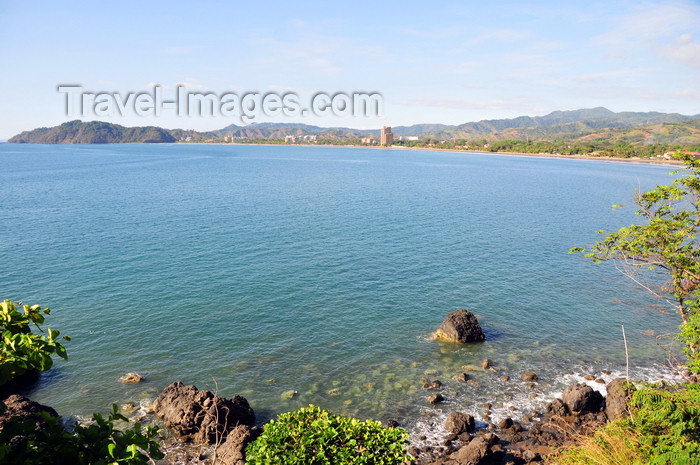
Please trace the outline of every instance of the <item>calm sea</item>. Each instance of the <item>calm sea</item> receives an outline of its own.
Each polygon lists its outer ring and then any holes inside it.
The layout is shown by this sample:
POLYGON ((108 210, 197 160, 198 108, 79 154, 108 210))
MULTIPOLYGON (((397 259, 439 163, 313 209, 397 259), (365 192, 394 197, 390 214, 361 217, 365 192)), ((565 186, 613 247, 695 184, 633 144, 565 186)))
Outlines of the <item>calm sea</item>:
POLYGON ((664 372, 665 355, 656 345, 655 335, 676 332, 678 317, 658 312, 661 305, 607 264, 596 265, 566 253, 571 246, 592 244, 598 229, 613 230, 636 220, 632 207, 612 212, 611 204, 630 204, 634 191, 669 181, 670 167, 643 164, 424 151, 288 146, 128 145, 70 146, 0 144, 0 210, 4 223, 0 238, 0 297, 52 307, 49 325, 71 336, 68 362, 59 361, 30 396, 55 407, 62 415, 84 415, 108 409, 112 402, 148 404, 167 385, 176 379, 227 395, 244 394, 263 422, 277 414, 313 403, 340 413, 380 419, 396 418, 414 432, 438 422, 444 413, 458 409, 481 416, 481 403, 494 402, 503 414, 519 416, 587 373, 607 380, 625 370, 625 355, 620 325, 625 326, 630 349, 632 377, 648 378, 664 372), (429 338, 448 312, 463 307, 474 312, 486 329, 486 343, 468 346, 439 343, 429 338), (427 406, 421 378, 442 380, 447 402, 437 407, 427 406), (477 384, 462 384, 451 378, 488 357, 493 360, 499 372, 470 371, 477 384), (535 371, 542 381, 534 391, 519 379, 523 371, 535 371), (123 385, 117 379, 129 371, 143 374, 146 383, 123 385))

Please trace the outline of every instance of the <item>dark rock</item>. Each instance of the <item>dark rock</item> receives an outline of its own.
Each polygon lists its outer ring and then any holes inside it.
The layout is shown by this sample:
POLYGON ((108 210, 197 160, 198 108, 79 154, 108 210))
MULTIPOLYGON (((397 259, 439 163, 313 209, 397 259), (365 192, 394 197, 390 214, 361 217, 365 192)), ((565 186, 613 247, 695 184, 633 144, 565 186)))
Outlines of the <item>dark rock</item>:
POLYGON ((556 399, 550 403, 546 407, 546 413, 551 416, 558 416, 563 417, 569 415, 569 410, 566 404, 560 399, 556 399))
POLYGON ((563 393, 562 400, 567 406, 572 413, 579 414, 591 412, 598 412, 603 402, 603 396, 598 392, 594 390, 589 386, 581 384, 576 384, 566 388, 563 393))
POLYGON ((238 425, 228 433, 226 441, 216 450, 217 464, 226 465, 245 465, 245 450, 248 444, 256 439, 262 433, 262 429, 256 426, 242 425, 238 425))
POLYGON ((423 385, 423 389, 436 390, 441 389, 442 385, 441 381, 437 380, 433 381, 429 381, 427 382, 423 385))
POLYGON ((606 407, 605 411, 609 421, 614 421, 618 419, 629 417, 628 404, 628 399, 635 390, 634 386, 625 379, 623 378, 617 378, 608 383, 607 387, 606 407))
POLYGON ((506 375, 505 375, 501 377, 500 376, 500 380, 504 382, 508 382, 510 379, 510 377, 506 375))
POLYGON ((466 443, 470 442, 473 438, 472 437, 469 433, 465 432, 458 435, 459 440, 466 444, 466 443))
POLYGON ((451 433, 444 437, 445 441, 446 442, 450 442, 455 441, 458 437, 458 435, 454 433, 451 433))
POLYGON ((455 376, 454 379, 460 382, 466 383, 469 379, 470 379, 468 374, 464 373, 462 373, 455 376))
POLYGON ((449 432, 454 434, 459 435, 465 432, 472 432, 475 428, 475 421, 474 417, 468 414, 461 412, 451 412, 448 417, 445 424, 445 429, 449 432))
POLYGON ((493 365, 493 363, 489 358, 485 359, 481 362, 481 367, 484 369, 488 369, 492 367, 493 365))
POLYGON ((538 377, 535 373, 531 372, 526 372, 521 375, 521 379, 524 381, 529 382, 534 382, 538 381, 538 377))
POLYGON ((57 419, 59 416, 56 411, 52 408, 33 401, 23 396, 14 394, 1 401, 5 404, 5 409, 0 409, 0 430, 3 430, 4 425, 13 418, 20 422, 29 421, 35 422, 38 428, 45 424, 45 420, 40 417, 37 413, 45 412, 57 419))
POLYGON ((460 309, 448 314, 444 321, 435 334, 438 339, 461 343, 481 342, 485 340, 485 336, 481 327, 478 322, 476 317, 470 312, 465 309, 460 309))
POLYGON ((208 391, 201 391, 192 385, 184 385, 180 382, 175 382, 165 388, 153 405, 153 409, 156 415, 163 420, 165 426, 197 443, 214 443, 226 438, 227 433, 239 425, 253 425, 255 421, 255 414, 245 398, 236 396, 229 400, 208 391))
POLYGON ((525 450, 523 453, 523 459, 527 462, 532 462, 541 461, 541 456, 536 452, 532 450, 525 450))
POLYGON ((400 423, 398 421, 394 419, 391 419, 386 421, 384 426, 387 428, 396 428, 400 427, 400 423))
POLYGON ((8 397, 1 402, 5 404, 5 408, 0 409, 0 430, 9 436, 8 432, 13 431, 12 437, 8 437, 7 445, 9 449, 5 451, 6 455, 7 463, 22 463, 21 461, 15 462, 9 459, 20 459, 26 446, 27 439, 25 435, 33 431, 37 432, 48 427, 47 420, 38 414, 45 413, 55 418, 59 418, 58 414, 53 408, 40 404, 20 395, 15 394, 8 397), (23 423, 25 427, 20 427, 23 423), (31 425, 33 422, 33 429, 31 425))
POLYGON ((444 401, 444 397, 440 394, 432 394, 434 395, 428 396, 427 401, 429 404, 434 405, 440 403, 444 401))
POLYGON ((0 386, 0 399, 3 399, 13 394, 21 394, 32 388, 40 380, 40 370, 32 369, 16 376, 11 380, 0 386))
POLYGON ((481 436, 478 436, 451 456, 457 463, 462 464, 477 465, 491 453, 490 448, 498 442, 498 437, 490 432, 481 436))
POLYGON ((511 428, 513 425, 514 424, 512 419, 508 417, 499 422, 498 426, 500 429, 504 429, 511 428))

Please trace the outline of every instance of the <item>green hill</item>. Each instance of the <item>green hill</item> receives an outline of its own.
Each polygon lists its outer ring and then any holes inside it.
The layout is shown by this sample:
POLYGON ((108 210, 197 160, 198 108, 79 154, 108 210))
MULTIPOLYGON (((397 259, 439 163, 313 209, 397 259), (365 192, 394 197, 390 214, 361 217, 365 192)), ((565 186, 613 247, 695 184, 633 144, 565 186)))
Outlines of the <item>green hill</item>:
POLYGON ((8 143, 64 144, 95 144, 118 143, 169 143, 177 140, 168 130, 153 126, 129 128, 114 124, 95 121, 91 122, 83 122, 76 120, 51 128, 42 128, 23 132, 9 139, 8 143))

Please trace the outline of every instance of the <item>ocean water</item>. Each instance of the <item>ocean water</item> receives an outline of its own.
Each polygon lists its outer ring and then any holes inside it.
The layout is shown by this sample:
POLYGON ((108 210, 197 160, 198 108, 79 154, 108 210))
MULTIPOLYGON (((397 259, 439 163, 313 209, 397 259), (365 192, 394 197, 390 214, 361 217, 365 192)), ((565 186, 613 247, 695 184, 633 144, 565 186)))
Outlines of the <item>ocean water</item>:
POLYGON ((172 381, 179 380, 229 396, 240 394, 249 399, 261 424, 277 414, 313 403, 337 412, 379 419, 396 418, 415 435, 437 428, 446 412, 462 409, 480 417, 483 402, 494 402, 496 415, 520 416, 588 373, 607 380, 625 371, 625 354, 620 325, 626 328, 633 377, 649 379, 670 374, 664 353, 656 344, 656 335, 676 332, 679 319, 609 265, 596 265, 566 252, 572 246, 592 244, 598 229, 612 230, 637 220, 632 207, 612 212, 611 204, 631 204, 634 190, 669 182, 671 167, 645 164, 428 151, 292 146, 166 145, 45 146, 0 144, 0 211, 4 220, 0 242, 0 294, 5 298, 52 307, 48 325, 70 336, 68 361, 58 361, 29 395, 67 415, 85 416, 108 409, 113 402, 148 404, 172 381), (430 337, 448 312, 465 307, 477 315, 488 337, 483 344, 464 346, 433 341, 430 337), (422 378, 442 380, 445 404, 428 406, 422 378), (129 371, 144 375, 146 383, 123 385, 117 379, 129 371), (535 371, 541 380, 534 389, 519 379, 523 371, 535 371), (487 357, 494 361, 496 373, 471 368, 487 357), (477 383, 461 384, 452 376, 467 371, 477 383))

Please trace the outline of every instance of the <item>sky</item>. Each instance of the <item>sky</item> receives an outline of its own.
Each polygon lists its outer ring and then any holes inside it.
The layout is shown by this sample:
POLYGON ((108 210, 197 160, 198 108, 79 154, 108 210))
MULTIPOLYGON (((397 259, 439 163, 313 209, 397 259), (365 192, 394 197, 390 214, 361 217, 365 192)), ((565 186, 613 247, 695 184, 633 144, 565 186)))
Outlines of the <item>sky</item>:
POLYGON ((231 1, 227 2, 139 1, 105 2, 0 0, 0 141, 23 131, 77 119, 106 121, 124 125, 208 130, 263 121, 372 129, 422 123, 460 124, 479 120, 544 115, 553 111, 603 106, 613 111, 654 111, 700 114, 700 1, 647 1, 383 2, 231 1), (313 95, 372 93, 381 95, 381 115, 352 115, 342 109, 342 98, 335 114, 262 112, 260 101, 249 108, 259 111, 245 121, 232 113, 180 115, 172 108, 137 113, 127 97, 154 91, 157 85, 165 101, 174 101, 178 86, 186 93, 212 93, 220 100, 223 95, 296 95, 300 108, 309 108, 313 95), (82 93, 112 97, 112 107, 98 114, 90 103, 69 114, 67 98, 80 100, 82 93), (70 94, 57 88, 68 85, 81 87, 70 94), (125 103, 124 109, 113 110, 117 97, 125 103))

